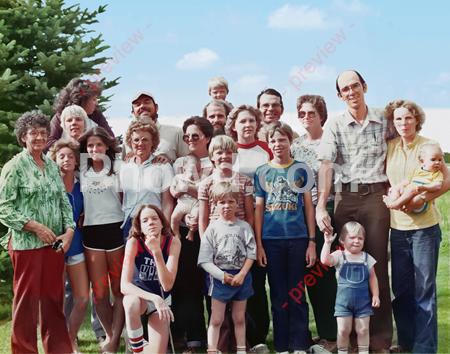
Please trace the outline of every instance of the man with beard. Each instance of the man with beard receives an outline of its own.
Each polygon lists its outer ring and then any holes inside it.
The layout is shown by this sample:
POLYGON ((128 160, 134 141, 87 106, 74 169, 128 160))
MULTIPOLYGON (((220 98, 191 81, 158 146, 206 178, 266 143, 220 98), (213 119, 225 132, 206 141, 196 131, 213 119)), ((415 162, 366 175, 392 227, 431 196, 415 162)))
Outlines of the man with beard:
POLYGON ((154 160, 155 163, 173 163, 176 159, 176 158, 184 156, 188 154, 188 149, 186 144, 183 140, 183 133, 181 128, 169 125, 161 124, 157 121, 158 115, 158 105, 155 101, 154 97, 151 93, 144 91, 140 91, 132 98, 132 113, 135 119, 139 119, 146 118, 151 120, 156 123, 160 136, 160 142, 156 151, 155 152, 156 157, 154 160))
POLYGON ((226 121, 228 115, 232 109, 232 106, 228 103, 226 101, 222 100, 213 99, 204 107, 203 112, 203 117, 207 119, 214 127, 214 136, 218 135, 225 134, 225 130, 224 129, 226 121))

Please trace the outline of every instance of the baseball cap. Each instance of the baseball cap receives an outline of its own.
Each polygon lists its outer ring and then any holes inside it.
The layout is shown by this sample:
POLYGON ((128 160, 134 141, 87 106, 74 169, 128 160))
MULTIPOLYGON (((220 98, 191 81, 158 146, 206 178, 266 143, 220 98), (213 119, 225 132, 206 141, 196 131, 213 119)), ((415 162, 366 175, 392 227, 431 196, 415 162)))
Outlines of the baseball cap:
POLYGON ((144 95, 149 97, 152 98, 155 103, 156 103, 156 101, 153 94, 148 91, 138 91, 132 98, 131 103, 132 103, 137 100, 140 96, 144 95))

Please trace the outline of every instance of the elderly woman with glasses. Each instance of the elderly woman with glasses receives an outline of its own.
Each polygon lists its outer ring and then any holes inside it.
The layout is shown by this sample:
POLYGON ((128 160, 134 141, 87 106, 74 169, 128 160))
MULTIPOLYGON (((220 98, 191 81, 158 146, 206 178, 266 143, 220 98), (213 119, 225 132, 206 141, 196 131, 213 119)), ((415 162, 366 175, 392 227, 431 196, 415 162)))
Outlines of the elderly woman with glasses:
POLYGON ((37 353, 37 327, 39 322, 44 350, 48 353, 72 353, 72 347, 63 311, 64 289, 63 284, 64 262, 64 253, 68 250, 72 240, 75 225, 64 185, 60 177, 58 166, 43 154, 50 131, 48 117, 39 111, 25 112, 16 122, 15 131, 18 143, 25 149, 4 165, 0 178, 0 222, 9 228, 6 239, 14 271, 13 288, 14 293, 11 332, 11 349, 13 353, 37 353))
POLYGON ((125 220, 123 225, 124 237, 127 238, 131 225, 132 219, 141 205, 146 204, 151 204, 157 206, 169 221, 174 207, 174 202, 169 190, 173 177, 173 171, 170 164, 162 164, 154 163, 155 157, 154 153, 159 145, 160 139, 158 128, 150 119, 142 118, 131 123, 126 134, 126 144, 132 148, 132 156, 127 162, 122 165, 120 176, 121 183, 124 194, 123 199, 123 209, 125 216, 125 220))

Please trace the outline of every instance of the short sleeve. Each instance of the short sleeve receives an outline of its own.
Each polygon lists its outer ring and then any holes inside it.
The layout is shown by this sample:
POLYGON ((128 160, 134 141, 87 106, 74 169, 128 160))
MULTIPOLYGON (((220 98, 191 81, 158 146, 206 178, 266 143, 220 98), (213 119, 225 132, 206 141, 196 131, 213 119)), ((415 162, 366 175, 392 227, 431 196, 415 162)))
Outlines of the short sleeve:
POLYGON ((267 170, 260 168, 258 168, 254 176, 254 184, 255 196, 258 197, 264 198, 266 197, 265 178, 265 173, 263 173, 267 170))
POLYGON ((160 167, 162 174, 161 188, 162 192, 163 192, 170 188, 174 175, 172 167, 170 164, 167 163, 165 164, 160 165, 160 167))
POLYGON ((253 196, 254 192, 254 188, 252 180, 249 177, 245 176, 244 189, 244 195, 247 196, 253 196))
POLYGON ((367 262, 368 264, 368 268, 370 269, 377 263, 375 259, 369 254, 368 253, 368 258, 367 262))
POLYGON ((443 173, 440 171, 438 171, 438 173, 436 175, 433 179, 434 182, 442 182, 444 179, 443 173))
POLYGON ((182 173, 182 168, 184 160, 184 157, 178 157, 173 164, 173 170, 175 175, 182 173))
POLYGON ((336 124, 334 120, 333 121, 329 121, 329 123, 325 125, 324 130, 318 150, 318 161, 326 160, 334 162, 336 160, 337 154, 336 128, 336 124))
POLYGON ((210 179, 208 178, 200 182, 198 192, 198 200, 200 200, 209 201, 209 197, 210 179))

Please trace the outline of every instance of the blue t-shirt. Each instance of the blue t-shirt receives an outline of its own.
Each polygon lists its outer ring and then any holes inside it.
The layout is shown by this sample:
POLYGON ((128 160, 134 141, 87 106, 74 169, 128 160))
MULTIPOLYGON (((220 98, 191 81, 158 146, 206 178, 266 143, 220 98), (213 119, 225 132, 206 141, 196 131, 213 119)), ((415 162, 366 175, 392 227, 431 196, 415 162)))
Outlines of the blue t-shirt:
POLYGON ((312 171, 306 164, 294 160, 286 165, 277 165, 270 162, 259 167, 256 171, 254 179, 255 193, 256 197, 262 197, 265 201, 265 205, 262 232, 262 238, 267 240, 272 239, 283 239, 308 238, 308 233, 303 210, 303 191, 310 191, 314 184, 314 180, 312 171))
POLYGON ((73 211, 73 219, 76 225, 72 242, 68 251, 66 252, 65 257, 73 256, 84 252, 84 249, 82 243, 83 236, 81 231, 78 226, 78 221, 80 217, 84 210, 83 196, 81 192, 80 185, 79 181, 76 181, 73 186, 73 189, 71 193, 66 192, 73 211))

